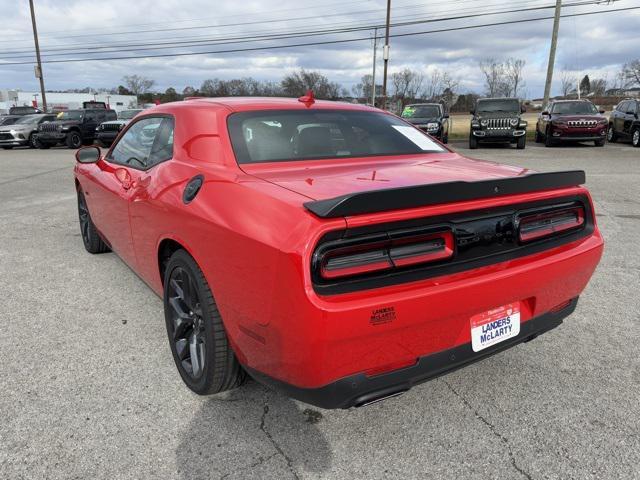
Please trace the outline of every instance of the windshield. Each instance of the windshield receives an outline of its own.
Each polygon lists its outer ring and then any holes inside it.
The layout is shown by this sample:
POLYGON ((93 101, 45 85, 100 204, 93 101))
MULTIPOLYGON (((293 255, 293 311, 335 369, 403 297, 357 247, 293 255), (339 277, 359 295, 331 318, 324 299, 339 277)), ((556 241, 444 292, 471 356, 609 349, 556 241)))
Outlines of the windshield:
POLYGON ((435 118, 440 116, 440 107, 437 105, 410 105, 405 107, 401 115, 404 118, 435 118))
POLYGON ((124 110, 118 113, 118 119, 125 120, 129 120, 133 118, 140 110, 124 110))
POLYGON ((57 120, 82 120, 84 116, 84 112, 82 111, 66 111, 59 113, 56 119, 57 120))
POLYGON ((592 103, 588 102, 564 102, 554 104, 552 108, 552 113, 557 114, 581 115, 586 114, 596 114, 599 112, 596 108, 592 103))
POLYGON ((428 152, 441 152, 446 151, 419 130, 395 117, 384 113, 343 110, 300 111, 296 110, 281 111, 254 111, 237 113, 229 116, 228 127, 234 151, 238 162, 243 163, 331 158, 341 158, 386 155, 418 154, 428 152))
POLYGON ((480 100, 477 105, 476 112, 505 112, 520 113, 520 105, 519 100, 515 99, 506 99, 502 100, 480 100))
POLYGON ((17 124, 30 124, 37 123, 40 118, 41 118, 40 115, 28 115, 21 118, 14 123, 17 124))

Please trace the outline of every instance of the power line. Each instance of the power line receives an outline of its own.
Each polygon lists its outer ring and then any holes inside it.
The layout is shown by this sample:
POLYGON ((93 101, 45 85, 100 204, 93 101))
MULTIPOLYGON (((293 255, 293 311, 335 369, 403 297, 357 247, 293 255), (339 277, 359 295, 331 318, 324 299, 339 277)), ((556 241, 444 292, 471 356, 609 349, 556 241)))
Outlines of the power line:
MULTIPOLYGON (((165 42, 161 48, 156 44, 149 48, 125 48, 134 45, 122 45, 115 52, 154 50, 194 46, 201 47, 215 45, 250 43, 267 40, 278 40, 319 36, 334 34, 351 33, 379 28, 384 28, 384 24, 375 24, 349 28, 316 30, 297 33, 256 36, 222 37, 223 40, 196 44, 192 43, 186 45, 181 42, 165 42)), ((404 27, 422 24, 482 17, 487 16, 526 12, 554 8, 553 4, 548 6, 524 8, 446 17, 412 20, 413 21, 391 23, 392 27, 404 27)), ((599 0, 588 0, 569 4, 564 7, 571 7, 591 5, 599 3, 599 0)), ((70 55, 83 52, 60 53, 48 54, 45 58, 70 55)), ((13 56, 9 55, 0 59, 1 60, 14 60, 20 58, 33 58, 30 56, 13 56)), ((110 53, 104 50, 95 52, 85 52, 89 55, 96 54, 110 53)), ((98 57, 91 60, 102 60, 109 57, 98 57)), ((58 62, 55 60, 47 60, 47 63, 58 62)), ((201 52, 189 52, 195 54, 201 52)))
MULTIPOLYGON (((221 36, 215 37, 206 36, 188 37, 178 37, 178 40, 174 40, 169 42, 152 42, 148 39, 142 43, 116 42, 87 44, 86 42, 59 45, 57 48, 42 49, 43 52, 52 52, 76 50, 78 54, 88 49, 104 50, 106 48, 143 46, 169 45, 193 43, 194 44, 199 43, 212 42, 218 40, 252 38, 257 37, 264 33, 268 35, 296 33, 306 33, 308 30, 299 30, 281 29, 265 30, 254 32, 252 36, 234 37, 221 36)), ((363 25, 360 21, 348 21, 344 22, 333 22, 331 26, 335 27, 341 25, 345 27, 363 25)), ((26 50, 10 50, 0 51, 0 55, 14 55, 26 53, 32 53, 31 49, 26 50)), ((528 5, 532 3, 528 0, 521 0, 510 3, 511 7, 519 5, 528 5)), ((576 2, 575 5, 587 5, 599 2, 598 0, 576 2)), ((395 19, 408 18, 415 18, 416 14, 410 14, 406 15, 395 15, 395 19)), ((449 10, 448 14, 453 14, 461 11, 467 12, 469 7, 458 10, 449 10)), ((474 11, 482 13, 487 11, 486 7, 474 11)), ((375 26, 366 26, 365 29, 371 29, 376 28, 375 26)), ((499 5, 505 2, 498 0, 499 5)), ((488 6, 491 2, 485 2, 488 6)), ((567 6, 572 6, 575 4, 571 4, 567 6)))
MULTIPOLYGON (((291 48, 348 43, 352 43, 362 41, 370 41, 372 37, 369 36, 350 39, 332 40, 317 42, 311 42, 283 45, 257 47, 199 52, 191 52, 134 56, 120 56, 96 58, 87 58, 52 60, 42 63, 72 63, 98 61, 115 60, 145 59, 154 58, 165 58, 219 54, 286 49, 291 48)), ((527 23, 545 20, 553 19, 553 16, 540 17, 463 26, 416 32, 393 34, 390 35, 391 38, 414 36, 448 32, 507 25, 527 23)), ((561 15, 562 18, 589 16, 601 14, 628 11, 639 10, 640 7, 628 7, 597 12, 587 12, 561 15)), ((21 65, 31 64, 33 62, 8 62, 4 63, 0 63, 0 66, 21 65)))

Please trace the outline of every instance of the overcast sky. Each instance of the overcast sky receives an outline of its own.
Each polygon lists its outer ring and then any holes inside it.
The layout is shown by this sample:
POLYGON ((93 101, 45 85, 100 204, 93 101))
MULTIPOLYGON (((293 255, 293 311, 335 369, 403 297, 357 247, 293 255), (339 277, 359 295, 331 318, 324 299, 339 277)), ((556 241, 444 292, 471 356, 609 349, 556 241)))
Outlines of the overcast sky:
MULTIPOLYGON (((154 79, 159 92, 171 86, 180 91, 187 85, 198 87, 207 77, 227 79, 248 76, 263 80, 280 80, 285 72, 301 67, 320 71, 349 90, 363 75, 371 72, 372 54, 371 30, 294 38, 231 43, 229 38, 329 29, 384 24, 386 0, 283 0, 239 0, 111 0, 104 2, 85 0, 34 0, 44 61, 84 58, 96 47, 110 47, 102 56, 137 56, 261 47, 271 48, 259 51, 156 58, 44 64, 46 88, 55 90, 86 87, 113 87, 121 84, 123 75, 138 74, 154 79), (278 49, 272 47, 293 44, 359 38, 365 41, 278 49), (203 40, 228 42, 197 47, 182 44, 179 48, 168 48, 167 42, 203 40), (62 56, 59 48, 75 48, 73 54, 62 56)), ((459 79, 462 91, 484 91, 478 60, 484 57, 506 58, 510 56, 525 59, 526 97, 542 96, 552 25, 552 19, 534 22, 391 38, 390 73, 408 67, 422 71, 427 76, 434 67, 447 71, 459 79)), ((569 6, 586 0, 563 0, 563 14, 596 11, 597 15, 561 19, 554 92, 560 90, 560 70, 569 69, 577 75, 605 76, 612 80, 622 63, 640 57, 640 0, 603 1, 601 5, 569 6), (609 10, 631 7, 639 9, 605 14, 609 10)), ((0 33, 0 88, 38 89, 32 63, 25 65, 1 65, 7 62, 34 62, 33 43, 28 0, 0 0, 3 27, 0 33)), ((392 0, 392 22, 404 22, 553 5, 555 0, 392 0)), ((553 10, 547 9, 392 27, 391 35, 552 16, 553 10)), ((378 81, 382 73, 382 50, 378 54, 378 81)))

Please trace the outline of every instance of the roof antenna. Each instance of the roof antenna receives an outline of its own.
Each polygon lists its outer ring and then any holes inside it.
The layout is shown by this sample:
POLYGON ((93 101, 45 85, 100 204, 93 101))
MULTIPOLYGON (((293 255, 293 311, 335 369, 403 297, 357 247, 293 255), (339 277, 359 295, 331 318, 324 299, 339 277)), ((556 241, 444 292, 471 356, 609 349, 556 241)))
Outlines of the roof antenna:
POLYGON ((315 103, 315 100, 313 92, 310 88, 304 96, 299 97, 298 100, 300 102, 305 103, 306 106, 309 107, 314 103, 315 103))

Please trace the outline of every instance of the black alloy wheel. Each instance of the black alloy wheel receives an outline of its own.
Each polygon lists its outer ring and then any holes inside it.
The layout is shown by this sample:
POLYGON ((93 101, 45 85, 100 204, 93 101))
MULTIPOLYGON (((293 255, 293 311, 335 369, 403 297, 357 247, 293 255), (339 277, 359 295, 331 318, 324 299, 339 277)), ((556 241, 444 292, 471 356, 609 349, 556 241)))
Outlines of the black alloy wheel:
POLYGON ((40 144, 35 133, 32 133, 29 138, 29 147, 32 148, 39 148, 40 144))
POLYGON ((185 372, 193 379, 197 380, 201 378, 205 369, 207 343, 204 328, 203 311, 197 289, 190 274, 183 267, 176 267, 169 276, 168 299, 172 324, 172 337, 177 355, 185 372))
POLYGON ((99 235, 91 218, 83 192, 79 189, 77 193, 78 201, 78 211, 81 236, 86 250, 91 254, 104 253, 110 251, 109 248, 99 235))
POLYGON ((614 129, 613 124, 610 124, 607 131, 607 141, 611 143, 612 143, 616 142, 617 138, 617 136, 614 129))
POLYGON ((185 250, 177 250, 167 262, 164 277, 164 308, 167 333, 175 363, 184 382, 195 393, 202 395, 218 393, 239 386, 246 379, 246 374, 237 360, 229 342, 219 311, 204 275, 192 257, 185 250))

